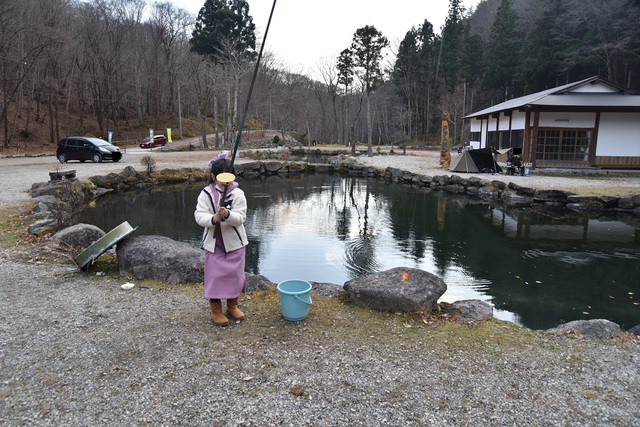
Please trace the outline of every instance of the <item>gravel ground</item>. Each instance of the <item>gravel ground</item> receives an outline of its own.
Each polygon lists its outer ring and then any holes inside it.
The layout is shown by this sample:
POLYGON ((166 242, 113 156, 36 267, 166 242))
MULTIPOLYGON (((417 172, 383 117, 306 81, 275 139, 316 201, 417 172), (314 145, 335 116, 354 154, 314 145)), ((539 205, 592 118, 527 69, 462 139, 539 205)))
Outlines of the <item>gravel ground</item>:
POLYGON ((464 330, 435 327, 418 329, 392 317, 385 321, 357 322, 350 327, 321 319, 332 314, 311 310, 307 320, 292 325, 279 317, 275 309, 268 315, 248 315, 246 322, 216 329, 208 319, 207 304, 190 293, 156 290, 121 291, 117 279, 82 275, 67 266, 20 263, 4 259, 0 267, 4 279, 0 329, 0 386, 2 425, 47 426, 125 426, 142 425, 165 426, 565 426, 636 426, 640 424, 640 355, 638 343, 630 339, 594 341, 540 332, 515 331, 495 323, 486 337, 466 336, 464 330))
MULTIPOLYGON (((209 322, 207 303, 193 292, 170 290, 157 283, 149 289, 120 290, 123 279, 111 275, 89 276, 78 272, 70 262, 61 264, 37 257, 26 261, 23 248, 11 248, 0 253, 1 290, 0 307, 0 426, 136 426, 591 426, 640 426, 640 344, 627 334, 612 340, 591 340, 572 335, 558 335, 508 326, 495 321, 480 325, 425 324, 396 315, 378 315, 317 296, 305 322, 289 323, 280 318, 274 295, 260 294, 243 298, 247 321, 218 329, 209 322)), ((0 204, 16 205, 27 198, 23 191, 36 181, 46 181, 51 159, 22 168, 12 164, 18 159, 0 159, 4 187, 0 204)), ((201 167, 211 154, 179 153, 160 163, 159 167, 201 167)), ((371 164, 386 157, 387 164, 398 157, 404 169, 421 168, 429 156, 378 156, 365 160, 371 164)), ((126 158, 120 164, 77 165, 79 178, 123 169, 126 158)), ((638 188, 637 179, 619 185, 638 188)), ((132 153, 128 164, 140 169, 132 153)), ((531 183, 535 177, 517 177, 531 183)))

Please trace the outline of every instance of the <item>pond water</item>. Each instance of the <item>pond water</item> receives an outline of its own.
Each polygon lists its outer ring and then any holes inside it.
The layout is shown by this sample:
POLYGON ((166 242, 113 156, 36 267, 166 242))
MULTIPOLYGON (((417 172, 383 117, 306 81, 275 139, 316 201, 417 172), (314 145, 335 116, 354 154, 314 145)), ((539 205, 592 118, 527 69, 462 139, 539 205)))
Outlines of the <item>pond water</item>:
MULTIPOLYGON (((628 329, 640 323, 640 219, 626 215, 591 217, 587 215, 533 209, 508 209, 490 206, 471 198, 396 184, 388 184, 376 179, 342 177, 319 174, 287 178, 275 176, 253 180, 238 180, 248 199, 249 211, 246 225, 249 238, 246 271, 255 274, 262 274, 275 283, 292 279, 341 284, 352 278, 396 267, 418 268, 442 276, 449 288, 440 300, 450 302, 463 299, 482 299, 494 305, 496 317, 535 329, 545 329, 570 320, 606 318, 628 329)), ((137 228, 136 234, 158 234, 199 246, 202 231, 192 218, 196 199, 203 185, 103 196, 95 206, 82 212, 79 221, 94 224, 107 232, 124 221, 137 228)))

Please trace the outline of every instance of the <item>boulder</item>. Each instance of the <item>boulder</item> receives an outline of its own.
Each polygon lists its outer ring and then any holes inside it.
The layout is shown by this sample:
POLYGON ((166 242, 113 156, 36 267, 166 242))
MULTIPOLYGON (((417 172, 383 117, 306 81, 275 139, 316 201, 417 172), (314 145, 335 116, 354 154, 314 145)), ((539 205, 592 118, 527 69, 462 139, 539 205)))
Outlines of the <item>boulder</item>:
POLYGON ((419 269, 399 267, 373 274, 346 281, 343 288, 356 305, 376 310, 412 312, 422 310, 429 312, 435 308, 438 300, 447 289, 445 282, 438 276, 419 269), (408 278, 403 280, 403 273, 408 273, 408 278))
POLYGON ((246 273, 245 285, 245 289, 246 293, 261 290, 267 290, 271 288, 277 286, 263 275, 255 275, 250 273, 246 273))
POLYGON ((471 196, 477 196, 479 192, 479 188, 478 187, 470 186, 468 187, 467 188, 467 194, 471 196))
POLYGON ((598 202, 602 204, 604 207, 608 208, 612 208, 617 206, 618 205, 619 197, 615 196, 603 195, 597 198, 598 202))
POLYGON ((142 180, 146 178, 144 174, 138 172, 135 168, 131 166, 126 166, 121 173, 122 176, 126 178, 132 178, 136 180, 142 180))
POLYGON ((635 208, 640 207, 640 194, 626 194, 619 198, 618 202, 618 206, 623 209, 630 209, 630 210, 635 208))
POLYGON ((84 197, 82 184, 79 180, 68 180, 52 181, 41 183, 33 183, 31 189, 31 196, 34 198, 38 198, 44 196, 52 196, 63 200, 67 200, 70 198, 80 198, 84 197))
POLYGON ((591 320, 578 320, 569 322, 548 330, 549 332, 558 333, 576 332, 587 337, 600 338, 610 338, 619 336, 621 332, 621 329, 619 325, 606 319, 593 319, 591 320))
POLYGON ((485 200, 495 200, 499 198, 499 190, 494 187, 490 186, 483 186, 478 189, 478 191, 477 195, 480 199, 485 200))
POLYGON ((116 251, 119 269, 123 272, 130 272, 138 279, 152 279, 169 282, 203 282, 203 262, 204 258, 203 251, 187 243, 179 242, 166 237, 144 235, 129 238, 118 243, 116 251))
POLYGON ((125 178, 122 175, 114 173, 110 173, 104 176, 100 175, 90 177, 91 182, 97 187, 109 189, 113 189, 117 188, 121 185, 125 178))
POLYGON ((332 297, 336 297, 342 293, 344 293, 344 288, 336 284, 330 283, 309 282, 311 283, 313 292, 319 295, 332 297))
POLYGON ((43 196, 34 197, 33 200, 36 204, 43 204, 47 206, 48 207, 55 205, 57 202, 56 196, 52 195, 41 195, 43 196))
POLYGON ((506 185, 503 181, 497 180, 493 180, 486 184, 495 188, 500 191, 504 191, 506 187, 506 185))
POLYGON ((449 184, 449 177, 447 176, 433 176, 432 180, 437 184, 437 186, 441 187, 445 186, 449 184))
POLYGON ((637 336, 640 336, 640 324, 637 325, 627 331, 637 336))
POLYGON ((509 187, 508 188, 520 194, 522 194, 530 196, 534 196, 535 192, 534 188, 522 186, 517 184, 513 182, 510 182, 507 186, 509 187))
POLYGON ((264 166, 265 171, 268 175, 275 174, 279 173, 283 167, 283 164, 280 162, 265 162, 263 166, 264 166))
POLYGON ((590 202, 586 203, 568 203, 564 206, 569 210, 577 212, 602 212, 605 208, 598 202, 590 202))
POLYGON ((49 206, 46 204, 42 202, 38 202, 32 209, 34 213, 46 213, 50 211, 49 206))
POLYGON ((566 204, 568 196, 572 195, 573 193, 567 191, 557 190, 536 190, 534 193, 534 201, 544 203, 552 203, 554 204, 559 203, 566 204))
POLYGON ((51 238, 59 240, 72 247, 84 249, 88 247, 106 234, 103 230, 96 226, 91 224, 86 224, 80 223, 66 228, 54 234, 51 238))
POLYGON ((444 190, 451 193, 458 194, 463 194, 466 192, 466 188, 462 185, 456 184, 451 184, 444 187, 444 190))
POLYGON ((465 187, 469 186, 469 180, 462 177, 458 175, 451 175, 450 178, 450 184, 455 185, 460 185, 465 187))
POLYGON ((49 219, 43 219, 35 221, 34 223, 28 226, 28 234, 39 236, 56 231, 58 224, 57 220, 48 218, 49 219))
POLYGON ((33 198, 36 198, 47 195, 55 197, 59 186, 59 182, 52 182, 48 181, 50 182, 45 182, 33 183, 31 189, 31 194, 33 198))
POLYGON ((479 177, 473 176, 469 178, 468 179, 469 185, 475 187, 481 187, 485 185, 486 182, 487 181, 479 177))
POLYGON ((457 301, 451 304, 446 305, 444 309, 447 313, 454 313, 459 316, 461 320, 470 321, 482 321, 493 317, 493 306, 487 302, 475 299, 477 300, 465 300, 457 301))
POLYGON ((598 196, 592 195, 581 195, 573 194, 575 195, 570 195, 566 198, 568 203, 585 204, 601 204, 598 200, 598 196))
POLYGON ((534 199, 533 195, 525 194, 517 191, 507 190, 502 193, 501 197, 503 202, 505 206, 514 207, 526 207, 530 206, 534 203, 534 199))

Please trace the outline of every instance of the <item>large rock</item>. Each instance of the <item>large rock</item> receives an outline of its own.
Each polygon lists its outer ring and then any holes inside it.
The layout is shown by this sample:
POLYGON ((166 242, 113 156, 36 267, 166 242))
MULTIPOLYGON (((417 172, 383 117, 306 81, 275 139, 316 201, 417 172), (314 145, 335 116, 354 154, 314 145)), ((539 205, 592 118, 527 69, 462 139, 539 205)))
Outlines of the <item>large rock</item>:
POLYGON ((460 300, 446 306, 444 311, 457 314, 461 320, 468 321, 480 321, 492 318, 493 316, 493 306, 485 301, 477 300, 460 300))
POLYGON ((500 195, 499 190, 492 186, 483 186, 478 189, 478 191, 477 195, 480 199, 485 200, 494 200, 498 199, 500 195))
POLYGON ((277 286, 263 275, 255 275, 250 273, 246 273, 245 286, 245 290, 247 293, 256 291, 261 290, 267 290, 271 288, 277 286))
POLYGON ((439 277, 423 270, 401 267, 365 276, 347 281, 344 285, 345 290, 356 305, 377 310, 388 311, 399 311, 412 312, 422 310, 429 312, 435 308, 438 300, 447 289, 445 282, 439 277), (409 277, 403 281, 403 273, 407 273, 409 277))
POLYGON ((82 185, 81 181, 75 180, 69 180, 53 181, 37 183, 32 184, 31 191, 31 196, 34 198, 42 197, 47 195, 66 200, 70 198, 82 198, 84 197, 82 185))
POLYGON ((79 223, 61 230, 52 236, 53 239, 59 240, 72 247, 85 249, 105 235, 105 232, 96 225, 79 223))
POLYGON ((35 221, 35 222, 28 226, 28 233, 32 235, 41 236, 46 234, 55 232, 58 226, 58 221, 52 218, 46 218, 48 219, 43 219, 35 221))
POLYGON ((130 272, 138 279, 152 279, 169 282, 203 282, 203 264, 204 256, 203 251, 187 243, 179 242, 163 236, 146 236, 142 235, 129 238, 119 243, 116 250, 118 266, 121 271, 130 272))
POLYGON ((526 207, 530 206, 534 203, 534 199, 533 195, 528 194, 510 190, 502 192, 501 197, 505 206, 514 207, 526 207))
POLYGON ((590 212, 594 213, 602 212, 605 208, 598 202, 593 202, 589 203, 567 203, 565 207, 571 211, 580 212, 590 212))
POLYGON ((317 282, 310 282, 313 292, 319 295, 333 297, 338 297, 342 293, 344 293, 344 288, 336 284, 331 283, 317 282))
POLYGON ((619 198, 618 202, 618 206, 623 209, 630 209, 630 210, 635 208, 640 207, 640 194, 626 194, 619 198))
POLYGON ((47 194, 36 197, 34 197, 33 200, 37 205, 43 204, 47 206, 47 209, 57 203, 57 198, 53 195, 47 194))
POLYGON ((592 320, 582 320, 572 321, 565 324, 562 324, 555 328, 549 329, 548 332, 561 333, 576 332, 587 337, 600 338, 610 338, 619 336, 622 331, 619 325, 606 319, 594 319, 592 320))
POLYGON ((551 190, 543 189, 541 190, 535 190, 534 195, 534 201, 542 203, 559 203, 566 204, 568 196, 575 194, 567 191, 559 190, 551 190))

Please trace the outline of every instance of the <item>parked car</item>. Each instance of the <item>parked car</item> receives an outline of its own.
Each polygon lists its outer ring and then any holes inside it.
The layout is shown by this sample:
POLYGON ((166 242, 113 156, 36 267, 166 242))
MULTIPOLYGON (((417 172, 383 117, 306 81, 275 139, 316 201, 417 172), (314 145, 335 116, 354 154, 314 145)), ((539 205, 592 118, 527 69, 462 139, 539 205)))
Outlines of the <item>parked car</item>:
MULTIPOLYGON (((167 144, 167 140, 165 136, 163 135, 155 135, 153 141, 153 147, 163 146, 167 144)), ((152 146, 150 142, 150 137, 148 136, 141 141, 140 146, 142 148, 151 148, 152 146)))
POLYGON ((122 153, 118 147, 102 139, 93 137, 80 137, 72 136, 60 140, 57 145, 56 156, 62 164, 71 160, 78 160, 82 162, 90 160, 98 164, 104 160, 111 160, 115 162, 121 161, 122 153))

